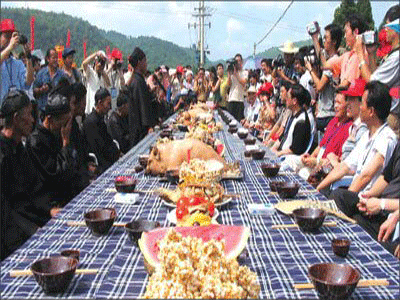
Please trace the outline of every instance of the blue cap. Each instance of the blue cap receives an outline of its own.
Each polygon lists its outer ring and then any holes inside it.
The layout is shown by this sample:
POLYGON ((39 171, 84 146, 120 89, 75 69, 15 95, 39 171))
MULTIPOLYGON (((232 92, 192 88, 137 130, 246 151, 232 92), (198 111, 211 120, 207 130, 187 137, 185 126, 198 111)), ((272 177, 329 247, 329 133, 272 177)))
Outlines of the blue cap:
POLYGON ((393 30, 397 32, 398 33, 400 33, 400 28, 399 19, 397 19, 389 23, 384 25, 384 27, 388 27, 393 30))
POLYGON ((76 53, 76 51, 74 49, 70 48, 65 48, 62 54, 63 59, 65 59, 68 55, 76 53))

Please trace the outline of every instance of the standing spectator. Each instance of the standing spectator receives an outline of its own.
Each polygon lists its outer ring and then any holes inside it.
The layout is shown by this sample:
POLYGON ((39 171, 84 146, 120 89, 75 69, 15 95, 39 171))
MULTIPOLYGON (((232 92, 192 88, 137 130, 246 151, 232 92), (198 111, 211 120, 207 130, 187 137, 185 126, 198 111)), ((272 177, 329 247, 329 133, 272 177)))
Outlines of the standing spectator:
POLYGON ((247 82, 247 78, 248 76, 247 71, 243 70, 243 60, 241 54, 236 54, 234 60, 235 58, 235 63, 232 69, 228 68, 228 79, 227 84, 230 88, 228 99, 227 109, 233 117, 240 121, 244 118, 244 107, 245 89, 247 82))
POLYGON ((217 76, 220 81, 220 85, 219 90, 220 100, 218 104, 218 107, 221 107, 222 109, 226 109, 227 103, 227 80, 228 82, 227 76, 224 76, 224 67, 222 63, 219 63, 217 66, 217 76))
POLYGON ((111 66, 107 69, 106 74, 107 74, 111 84, 110 88, 111 100, 112 98, 111 105, 111 111, 116 110, 117 106, 117 99, 120 88, 125 85, 125 81, 122 70, 123 57, 122 53, 118 48, 113 48, 111 55, 111 66))
POLYGON ((6 122, 0 133, 0 173, 1 177, 0 186, 1 208, 0 244, 1 248, 0 261, 5 258, 25 242, 38 228, 38 226, 43 225, 42 218, 48 219, 42 205, 49 202, 49 196, 44 187, 44 182, 23 145, 22 139, 28 137, 32 131, 34 120, 32 116, 32 104, 25 92, 20 90, 16 90, 8 92, 1 106, 0 116, 6 122))
POLYGON ((127 87, 123 87, 120 91, 117 100, 117 110, 113 111, 108 119, 107 124, 108 131, 110 135, 113 139, 117 141, 120 147, 120 151, 124 154, 128 152, 130 148, 129 121, 128 112, 129 114, 129 91, 127 87))
POLYGON ((157 120, 153 113, 154 109, 152 102, 152 95, 146 83, 144 76, 147 70, 147 59, 145 53, 140 48, 136 47, 129 58, 129 62, 132 66, 134 70, 134 79, 129 87, 130 92, 129 111, 129 122, 131 145, 132 146, 136 145, 147 133, 153 131, 152 127, 156 125, 157 120))
POLYGON ((20 38, 18 33, 15 29, 14 23, 12 19, 3 19, 1 23, 0 41, 1 55, 0 64, 1 62, 1 86, 0 105, 10 90, 28 90, 33 82, 33 70, 30 51, 27 44, 23 45, 24 51, 28 59, 26 67, 24 65, 22 61, 14 58, 12 52, 19 44, 19 40, 20 38))
POLYGON ((265 58, 261 60, 261 72, 260 81, 261 83, 270 82, 271 84, 272 80, 272 70, 273 72, 272 63, 272 59, 265 59, 265 58))
POLYGON ((281 67, 274 68, 272 75, 273 78, 277 77, 278 79, 282 80, 287 81, 292 84, 295 84, 299 82, 299 75, 296 71, 294 67, 294 57, 297 52, 298 54, 299 48, 295 47, 295 46, 293 42, 288 40, 284 43, 283 48, 279 48, 280 51, 283 52, 284 56, 284 65, 285 66, 281 67))
POLYGON ((95 105, 95 95, 97 91, 101 88, 110 88, 110 82, 109 78, 104 69, 105 69, 106 57, 104 51, 97 51, 85 59, 82 63, 82 65, 86 79, 87 94, 86 103, 85 113, 90 114, 95 105), (93 69, 89 64, 94 60, 93 69))
MULTIPOLYGON (((305 64, 305 59, 303 51, 302 52, 300 48, 299 53, 295 54, 294 66, 298 74, 300 75, 299 84, 303 86, 309 93, 311 97, 311 102, 314 103, 316 99, 316 94, 315 90, 313 86, 312 78, 309 70, 306 69, 305 64)), ((306 105, 310 106, 310 102, 306 105)))
POLYGON ((207 99, 209 91, 209 85, 208 81, 205 76, 205 69, 201 67, 202 68, 199 68, 198 72, 194 80, 194 91, 197 95, 197 99, 201 102, 205 102, 207 99))
POLYGON ((71 84, 78 82, 82 82, 81 74, 80 73, 74 66, 74 54, 77 52, 73 49, 69 48, 65 48, 63 51, 62 55, 64 62, 63 70, 66 76, 70 83, 71 84))
POLYGON ((344 176, 353 173, 355 174, 352 182, 348 190, 350 191, 357 192, 369 190, 379 176, 382 170, 386 165, 390 157, 397 142, 397 138, 386 122, 387 117, 389 114, 391 103, 388 87, 378 81, 374 81, 367 84, 365 92, 363 93, 360 111, 361 121, 367 124, 368 130, 362 137, 348 157, 333 169, 322 182, 318 185, 317 190, 326 189, 330 184, 340 179, 344 176))
POLYGON ((88 142, 90 152, 95 154, 98 161, 98 174, 102 173, 118 160, 120 154, 116 145, 113 141, 107 130, 107 127, 104 119, 111 108, 111 96, 108 90, 104 88, 100 88, 95 95, 95 106, 93 110, 86 118, 83 124, 83 131, 88 142))
POLYGON ((45 109, 47 102, 48 96, 51 90, 56 87, 61 78, 66 78, 64 71, 59 68, 58 61, 58 56, 56 51, 53 47, 47 50, 45 60, 46 58, 47 66, 41 69, 36 76, 35 80, 33 84, 33 92, 36 99, 37 99, 39 112, 42 118, 44 117, 45 109))
MULTIPOLYGON (((320 77, 316 69, 315 70, 310 62, 306 60, 305 62, 305 66, 310 73, 315 86, 315 88, 318 93, 318 99, 316 113, 316 124, 317 130, 323 132, 329 122, 335 114, 334 107, 334 101, 335 93, 333 72, 330 70, 323 70, 320 77)), ((341 28, 337 25, 332 23, 325 27, 324 44, 325 53, 329 61, 330 60, 334 60, 338 58, 337 52, 341 42, 343 33, 341 28)), ((319 45, 318 37, 319 33, 317 32, 312 36, 315 49, 320 57, 325 59, 325 55, 322 54, 319 45)))
POLYGON ((220 86, 223 80, 223 75, 222 77, 218 77, 217 71, 215 67, 211 67, 210 70, 210 79, 211 77, 210 84, 210 94, 209 98, 217 105, 221 102, 222 98, 220 92, 220 86))

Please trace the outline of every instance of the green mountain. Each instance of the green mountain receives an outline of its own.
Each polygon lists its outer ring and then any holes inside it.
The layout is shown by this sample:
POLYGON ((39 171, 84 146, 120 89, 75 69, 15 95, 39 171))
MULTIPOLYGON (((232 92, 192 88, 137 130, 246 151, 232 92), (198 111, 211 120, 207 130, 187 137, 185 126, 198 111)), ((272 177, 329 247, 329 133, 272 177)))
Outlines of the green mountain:
POLYGON ((102 30, 94 26, 80 18, 73 17, 64 13, 45 12, 38 10, 19 8, 12 8, 2 7, 1 12, 1 19, 9 18, 13 19, 18 31, 22 34, 26 35, 30 41, 30 22, 31 16, 35 16, 35 49, 41 49, 45 53, 47 49, 56 45, 65 45, 67 38, 67 32, 70 28, 71 36, 71 47, 77 50, 75 58, 78 65, 80 65, 83 59, 83 42, 86 38, 87 44, 87 56, 98 50, 105 50, 108 45, 112 51, 113 47, 117 47, 123 52, 125 64, 127 61, 127 57, 133 50, 137 46, 143 49, 147 56, 149 70, 154 70, 155 67, 164 64, 168 64, 171 68, 175 68, 177 64, 187 65, 188 64, 195 65, 195 52, 193 49, 181 47, 173 43, 153 37, 129 37, 114 31, 108 31, 102 30))

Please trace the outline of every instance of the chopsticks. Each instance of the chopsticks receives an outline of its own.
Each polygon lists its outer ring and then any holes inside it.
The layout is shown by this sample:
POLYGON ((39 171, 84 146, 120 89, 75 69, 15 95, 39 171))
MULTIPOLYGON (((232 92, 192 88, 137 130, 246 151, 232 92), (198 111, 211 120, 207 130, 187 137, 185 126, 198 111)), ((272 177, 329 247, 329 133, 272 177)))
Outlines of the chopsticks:
MULTIPOLYGON (((277 225, 273 225, 272 224, 271 229, 285 229, 294 228, 298 228, 298 225, 296 224, 279 224, 277 225)), ((337 223, 333 221, 331 222, 324 222, 322 226, 332 227, 336 227, 337 225, 337 223)))
POLYGON ((349 217, 343 213, 341 212, 335 211, 331 209, 325 207, 321 208, 326 211, 329 214, 335 215, 337 217, 347 221, 353 224, 356 224, 357 222, 357 221, 349 217))
MULTIPOLYGON (((29 269, 25 270, 11 270, 9 273, 10 277, 15 277, 28 276, 32 276, 33 274, 31 270, 29 269)), ((86 274, 84 275, 91 274, 96 274, 98 271, 98 269, 76 269, 76 274, 86 274)))
MULTIPOLYGON (((389 285, 389 281, 386 279, 367 279, 363 280, 360 280, 357 285, 357 287, 361 287, 380 286, 387 286, 389 285)), ((297 289, 310 289, 314 288, 314 285, 311 283, 303 283, 299 284, 294 284, 294 288, 297 289)))
MULTIPOLYGON (((87 226, 85 222, 86 221, 67 221, 67 225, 70 226, 87 226)), ((125 227, 126 223, 113 223, 112 227, 113 226, 118 227, 125 227)))

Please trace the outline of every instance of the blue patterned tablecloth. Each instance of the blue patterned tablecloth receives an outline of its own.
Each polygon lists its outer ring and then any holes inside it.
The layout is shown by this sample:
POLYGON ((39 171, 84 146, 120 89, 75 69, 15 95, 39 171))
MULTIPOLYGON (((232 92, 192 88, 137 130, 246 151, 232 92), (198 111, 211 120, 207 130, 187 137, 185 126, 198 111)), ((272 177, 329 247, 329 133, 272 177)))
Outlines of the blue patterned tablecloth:
MULTIPOLYGON (((114 203, 115 193, 110 190, 114 185, 114 179, 117 175, 132 174, 134 166, 138 164, 138 156, 149 152, 149 148, 157 139, 159 133, 151 133, 66 206, 58 216, 41 229, 13 254, 1 263, 1 280, 0 287, 2 299, 134 299, 140 297, 145 291, 148 279, 141 253, 131 242, 122 227, 113 227, 106 236, 94 237, 86 227, 73 227, 66 224, 67 220, 82 221, 84 212, 100 207, 115 207, 118 215, 117 222, 127 222, 139 218, 159 221, 164 226, 172 226, 165 218, 170 209, 162 204, 160 198, 150 193, 140 195, 139 200, 134 205, 114 203), (9 277, 9 271, 15 269, 26 269, 37 259, 59 254, 61 250, 70 248, 80 249, 81 253, 79 268, 95 268, 100 271, 94 275, 76 275, 65 293, 53 295, 45 295, 33 277, 9 277)), ((352 299, 400 299, 399 286, 399 261, 366 233, 361 227, 330 216, 326 219, 338 222, 338 227, 322 227, 318 234, 305 234, 297 229, 287 229, 275 230, 270 227, 275 224, 294 223, 290 217, 276 212, 270 216, 252 216, 247 209, 248 203, 275 203, 282 201, 277 194, 270 194, 269 183, 270 179, 260 175, 262 161, 255 161, 244 158, 244 143, 236 135, 228 133, 226 125, 224 130, 214 135, 226 145, 225 153, 227 162, 239 160, 245 174, 244 181, 222 181, 227 193, 239 193, 240 197, 220 209, 219 224, 245 225, 251 228, 251 235, 247 245, 248 257, 242 262, 256 272, 261 286, 260 298, 271 299, 318 299, 315 290, 295 290, 292 284, 308 282, 307 269, 312 264, 322 262, 348 263, 360 270, 363 279, 389 279, 390 286, 359 288, 355 290, 352 299), (350 254, 345 259, 334 256, 331 247, 331 239, 340 237, 352 239, 350 254)), ((139 180, 138 189, 148 190, 163 186, 168 188, 170 183, 161 183, 158 178, 146 176, 142 173, 134 174, 139 180)), ((299 182, 302 190, 312 190, 311 186, 291 171, 281 173, 276 180, 289 180, 299 182)), ((326 200, 320 193, 302 193, 296 199, 305 199, 326 200)), ((266 159, 273 158, 272 153, 267 149, 266 159)))

